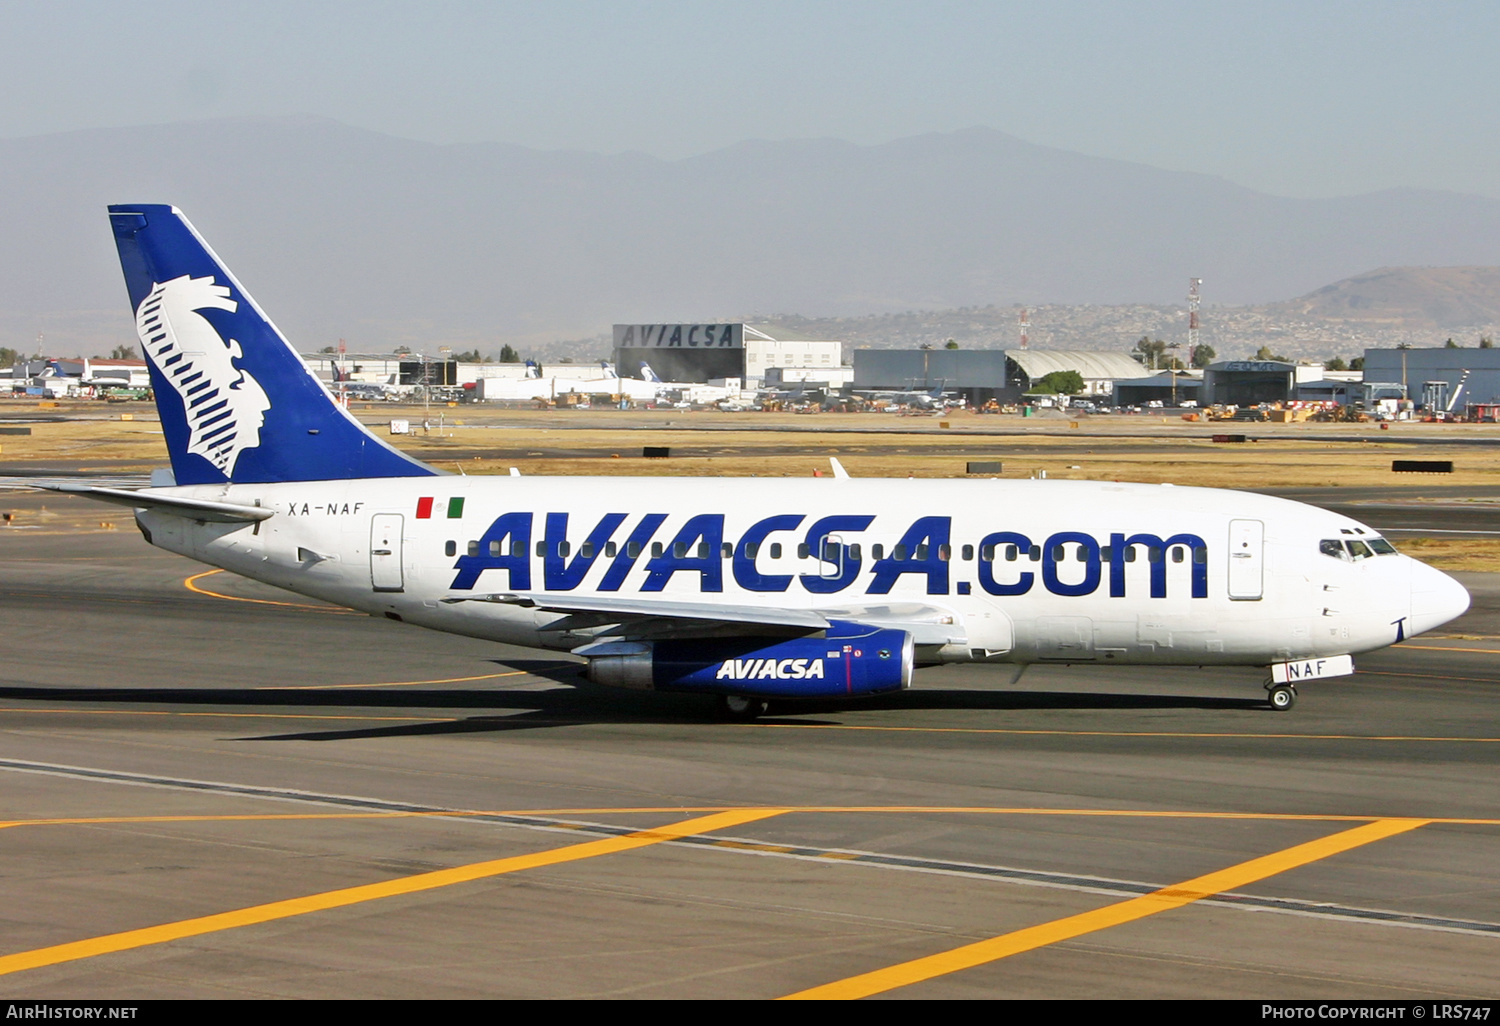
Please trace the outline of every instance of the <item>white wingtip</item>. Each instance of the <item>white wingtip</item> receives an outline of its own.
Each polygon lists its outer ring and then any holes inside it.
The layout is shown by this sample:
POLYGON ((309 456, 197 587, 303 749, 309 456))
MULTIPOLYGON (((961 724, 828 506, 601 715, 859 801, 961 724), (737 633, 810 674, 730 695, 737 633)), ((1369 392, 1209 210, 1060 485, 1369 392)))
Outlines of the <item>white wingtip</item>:
POLYGON ((830 461, 834 478, 841 479, 848 479, 850 476, 838 459, 835 457, 830 457, 830 461))
POLYGON ((513 466, 509 468, 509 475, 513 477, 520 477, 521 475, 519 468, 513 466))

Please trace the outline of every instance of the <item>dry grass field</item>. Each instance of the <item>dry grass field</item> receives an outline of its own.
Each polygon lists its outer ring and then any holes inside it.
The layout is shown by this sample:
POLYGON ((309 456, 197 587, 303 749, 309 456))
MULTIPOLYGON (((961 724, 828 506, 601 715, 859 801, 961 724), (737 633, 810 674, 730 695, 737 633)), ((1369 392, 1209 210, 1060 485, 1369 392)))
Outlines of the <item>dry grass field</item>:
MULTIPOLYGON (((1500 485, 1500 425, 1398 424, 1383 432, 1374 425, 1194 423, 1154 416, 1101 416, 1078 420, 954 414, 947 418, 858 415, 733 414, 668 411, 506 411, 464 406, 432 411, 429 431, 422 432, 423 408, 382 404, 354 407, 355 415, 400 448, 446 469, 472 474, 505 474, 512 465, 526 474, 629 476, 808 476, 828 468, 828 456, 837 456, 852 475, 874 477, 963 477, 969 460, 1000 460, 1006 465, 1002 476, 1095 479, 1219 487, 1331 487, 1421 483, 1419 476, 1391 474, 1393 459, 1453 460, 1456 472, 1432 480, 1445 485, 1500 485), (386 433, 390 419, 409 419, 418 433, 395 436, 386 433), (670 459, 642 459, 646 446, 671 448, 670 459), (1214 443, 1214 433, 1246 435, 1244 443, 1214 443)), ((0 403, 0 425, 27 415, 89 418, 31 424, 31 436, 0 436, 0 462, 68 460, 120 470, 163 465, 167 456, 154 411, 143 403, 122 409, 81 402, 51 411, 0 403)))

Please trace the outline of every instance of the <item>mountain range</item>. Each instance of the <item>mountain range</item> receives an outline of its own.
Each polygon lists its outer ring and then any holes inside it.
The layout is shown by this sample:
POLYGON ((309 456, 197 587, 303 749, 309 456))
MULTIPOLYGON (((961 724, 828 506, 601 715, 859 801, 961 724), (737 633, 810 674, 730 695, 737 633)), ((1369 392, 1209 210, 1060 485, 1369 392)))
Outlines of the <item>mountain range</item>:
POLYGON ((1435 325, 1479 323, 1500 309, 1500 200, 1406 188, 1335 199, 1291 199, 1262 194, 1221 179, 1046 148, 983 127, 865 147, 833 140, 749 142, 687 159, 531 149, 507 144, 433 145, 309 117, 223 120, 85 131, 0 141, 0 344, 24 349, 43 333, 47 352, 94 351, 131 340, 131 326, 103 208, 113 202, 170 202, 182 209, 300 348, 315 349, 343 337, 355 349, 522 346, 602 334, 612 322, 732 320, 784 316, 835 318, 986 306, 1181 306, 1189 276, 1203 277, 1209 303, 1271 310, 1293 319, 1358 318, 1389 268, 1457 264, 1469 277, 1437 276, 1400 301, 1435 325))

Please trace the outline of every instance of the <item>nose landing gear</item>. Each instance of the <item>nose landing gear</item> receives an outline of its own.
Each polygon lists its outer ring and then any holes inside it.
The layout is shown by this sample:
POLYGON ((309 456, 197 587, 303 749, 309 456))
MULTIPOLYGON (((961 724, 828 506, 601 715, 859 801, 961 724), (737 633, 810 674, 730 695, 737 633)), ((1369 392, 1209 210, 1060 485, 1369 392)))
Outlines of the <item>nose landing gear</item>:
POLYGON ((1268 702, 1271 709, 1277 711, 1287 711, 1293 707, 1297 699, 1296 688, 1289 684, 1267 684, 1268 702))

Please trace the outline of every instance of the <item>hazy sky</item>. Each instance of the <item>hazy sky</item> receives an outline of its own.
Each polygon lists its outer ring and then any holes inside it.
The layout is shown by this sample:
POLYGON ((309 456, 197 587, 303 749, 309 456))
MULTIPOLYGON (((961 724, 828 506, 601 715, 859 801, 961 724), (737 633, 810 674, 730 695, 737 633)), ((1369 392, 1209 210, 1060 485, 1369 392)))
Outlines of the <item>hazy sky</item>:
POLYGON ((735 0, 731 2, 361 2, 0 2, 0 137, 227 116, 311 113, 401 136, 436 142, 504 141, 540 148, 643 151, 672 159, 754 138, 834 137, 865 144, 983 124, 1044 145, 1220 176, 1275 194, 1306 197, 1343 195, 1396 186, 1439 188, 1500 196, 1500 4, 1425 2, 1038 2, 1003 3, 735 0))

